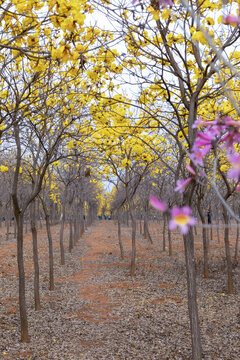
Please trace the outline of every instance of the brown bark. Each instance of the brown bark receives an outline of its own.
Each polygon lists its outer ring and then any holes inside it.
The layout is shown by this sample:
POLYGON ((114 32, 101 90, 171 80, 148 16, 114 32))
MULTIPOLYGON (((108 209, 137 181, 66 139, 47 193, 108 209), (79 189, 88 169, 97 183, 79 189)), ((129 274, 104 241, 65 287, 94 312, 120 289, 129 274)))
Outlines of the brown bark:
POLYGON ((194 257, 194 241, 193 232, 190 227, 188 234, 184 235, 184 241, 185 257, 187 274, 188 294, 188 304, 190 323, 191 330, 192 350, 192 360, 202 360, 202 353, 200 331, 198 313, 197 301, 196 282, 195 264, 194 257))
POLYGON ((43 199, 42 203, 45 216, 46 226, 48 239, 49 251, 49 290, 54 290, 54 270, 53 251, 53 243, 51 231, 50 220, 50 215, 49 215, 47 207, 43 199))
POLYGON ((169 256, 172 256, 172 243, 171 232, 169 228, 168 229, 168 242, 169 252, 169 256))
POLYGON ((146 207, 144 214, 144 238, 147 239, 148 239, 148 240, 152 245, 153 243, 152 238, 150 234, 148 223, 148 210, 146 207))
POLYGON ((166 217, 167 216, 163 215, 163 232, 162 236, 163 234, 162 240, 163 238, 163 245, 162 250, 165 251, 166 251, 166 226, 167 224, 166 217))
POLYGON ((119 210, 117 214, 118 230, 118 238, 120 250, 121 258, 124 259, 124 254, 122 241, 121 234, 121 226, 120 217, 119 210))
POLYGON ((60 250, 60 264, 63 265, 65 264, 65 254, 63 240, 64 229, 65 221, 65 208, 63 205, 63 209, 61 221, 60 234, 59 238, 60 250))
POLYGON ((133 211, 131 202, 130 200, 129 211, 130 209, 130 214, 132 225, 132 247, 131 264, 131 271, 130 273, 133 278, 135 276, 136 258, 136 222, 133 211))
POLYGON ((220 239, 219 228, 219 220, 217 220, 217 235, 218 243, 220 243, 220 239))
POLYGON ((235 245, 235 249, 234 260, 237 261, 238 257, 238 252, 239 236, 239 222, 237 222, 236 237, 235 245))
POLYGON ((69 225, 70 229, 69 238, 69 251, 71 254, 71 252, 73 248, 73 227, 72 220, 70 217, 69 225))
POLYGON ((207 230, 205 226, 206 224, 205 218, 201 207, 201 204, 198 200, 197 206, 199 215, 203 226, 202 227, 202 234, 203 246, 204 262, 204 266, 203 264, 204 270, 203 269, 204 274, 204 278, 207 279, 209 278, 209 270, 208 251, 208 247, 207 230))
POLYGON ((227 278, 228 294, 234 294, 234 287, 233 278, 232 265, 230 248, 229 237, 229 223, 227 211, 223 205, 223 216, 225 228, 224 231, 224 235, 225 251, 227 267, 227 278))
POLYGON ((16 208, 15 210, 15 216, 17 224, 17 260, 18 264, 19 282, 19 305, 20 317, 21 337, 21 341, 24 342, 30 342, 30 337, 28 331, 28 325, 26 305, 25 290, 25 273, 24 269, 23 248, 23 217, 21 213, 16 214, 16 208))
POLYGON ((142 222, 140 217, 140 223, 139 221, 140 229, 140 234, 142 234, 142 222))
POLYGON ((33 246, 33 253, 34 273, 34 298, 35 310, 39 310, 41 309, 40 300, 39 277, 39 272, 38 251, 37 237, 36 218, 36 208, 35 201, 34 199, 30 206, 31 227, 33 246))

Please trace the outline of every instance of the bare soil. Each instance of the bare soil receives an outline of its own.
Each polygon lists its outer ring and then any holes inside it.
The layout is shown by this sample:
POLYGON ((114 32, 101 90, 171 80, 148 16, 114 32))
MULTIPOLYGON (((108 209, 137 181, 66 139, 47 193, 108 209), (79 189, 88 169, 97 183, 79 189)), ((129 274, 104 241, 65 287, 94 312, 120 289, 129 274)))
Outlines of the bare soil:
MULTIPOLYGON (((19 342, 18 285, 16 255, 16 241, 12 234, 8 242, 5 239, 5 227, 0 229, 0 359, 8 360, 27 359, 41 360, 116 359, 122 360, 129 359, 191 360, 191 346, 187 302, 187 292, 183 244, 180 233, 172 232, 173 246, 173 257, 168 257, 168 249, 162 252, 162 227, 156 223, 152 223, 150 229, 153 239, 152 245, 138 231, 137 240, 137 263, 135 279, 129 276, 129 268, 131 252, 131 229, 125 225, 122 229, 123 242, 125 253, 124 261, 120 259, 117 237, 117 225, 112 221, 98 221, 87 230, 74 248, 71 254, 66 250, 66 265, 60 266, 59 241, 59 226, 53 226, 55 266, 55 291, 48 291, 48 243, 45 229, 38 229, 42 310, 34 312, 33 287, 33 271, 31 235, 27 233, 24 240, 26 282, 29 326, 31 342, 27 344, 19 342)), ((240 360, 240 264, 234 263, 234 276, 237 294, 227 296, 226 269, 224 254, 223 234, 220 230, 220 243, 214 228, 213 238, 210 242, 210 279, 202 279, 202 254, 201 231, 200 226, 197 231, 195 244, 199 311, 203 351, 203 359, 222 360, 240 360)), ((233 254, 236 228, 232 227, 231 232, 231 241, 233 254)), ((65 244, 67 249, 69 229, 65 228, 65 244)))

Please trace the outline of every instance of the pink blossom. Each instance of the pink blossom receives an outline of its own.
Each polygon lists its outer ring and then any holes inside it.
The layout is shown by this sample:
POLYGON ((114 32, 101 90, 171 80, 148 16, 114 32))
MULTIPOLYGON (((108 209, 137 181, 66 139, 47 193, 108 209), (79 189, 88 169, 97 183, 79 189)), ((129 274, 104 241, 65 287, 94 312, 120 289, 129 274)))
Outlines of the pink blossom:
POLYGON ((233 129, 228 132, 220 141, 225 145, 227 149, 232 149, 234 143, 239 143, 240 141, 240 132, 236 129, 233 128, 233 129))
POLYGON ((159 6, 162 7, 166 7, 166 5, 173 6, 173 2, 170 0, 159 0, 159 6))
POLYGON ((197 128, 203 125, 204 124, 203 120, 204 119, 200 116, 194 123, 192 126, 193 130, 195 128, 197 128))
POLYGON ((239 25, 240 23, 240 16, 237 16, 227 15, 224 20, 224 24, 231 25, 239 25))
POLYGON ((199 165, 203 166, 203 159, 205 155, 209 152, 212 147, 211 145, 208 145, 203 148, 202 149, 194 145, 192 149, 192 152, 189 157, 193 162, 195 165, 199 165))
POLYGON ((240 154, 236 153, 232 153, 228 158, 228 159, 232 166, 228 172, 228 177, 231 179, 236 179, 238 182, 240 179, 240 154))
POLYGON ((196 173, 194 169, 188 164, 187 163, 186 168, 187 170, 194 175, 196 175, 196 173))
POLYGON ((240 192, 240 186, 239 184, 236 188, 237 191, 240 192))
POLYGON ((185 180, 177 180, 177 185, 175 189, 173 189, 177 192, 183 193, 185 188, 186 188, 187 184, 193 179, 190 177, 185 180))
POLYGON ((167 209, 168 208, 166 202, 164 201, 159 201, 155 196, 151 196, 150 199, 150 203, 154 208, 163 212, 165 212, 167 209))
POLYGON ((189 229, 189 226, 191 226, 195 225, 196 221, 196 219, 191 216, 191 210, 189 206, 182 207, 184 208, 175 207, 172 209, 171 214, 172 217, 169 223, 169 229, 172 230, 177 229, 175 228, 179 227, 182 234, 186 235, 189 229))
POLYGON ((224 119, 225 123, 227 126, 231 126, 240 127, 240 121, 236 121, 232 120, 233 119, 229 116, 224 119))

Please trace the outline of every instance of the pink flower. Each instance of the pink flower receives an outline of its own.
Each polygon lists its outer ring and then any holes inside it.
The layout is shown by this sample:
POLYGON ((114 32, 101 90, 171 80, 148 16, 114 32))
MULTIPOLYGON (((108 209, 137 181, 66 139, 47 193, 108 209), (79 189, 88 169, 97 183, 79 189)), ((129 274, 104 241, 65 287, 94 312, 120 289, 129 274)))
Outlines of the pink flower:
POLYGON ((240 154, 236 153, 232 153, 228 158, 228 159, 232 166, 228 172, 228 177, 231 179, 236 179, 238 182, 240 179, 240 154))
POLYGON ((166 5, 173 6, 173 2, 170 0, 159 0, 159 7, 166 7, 166 5))
POLYGON ((167 209, 167 205, 165 201, 159 201, 155 196, 151 196, 150 199, 150 203, 154 208, 163 212, 165 212, 167 209))
POLYGON ((194 175, 196 175, 196 173, 194 169, 188 164, 187 163, 186 168, 187 170, 194 175))
POLYGON ((236 188, 237 191, 240 192, 240 186, 239 184, 236 188))
POLYGON ((196 221, 196 219, 190 216, 191 212, 191 210, 189 206, 182 207, 184 208, 175 207, 172 209, 171 214, 172 217, 169 223, 169 229, 172 230, 177 229, 175 228, 179 227, 182 234, 186 235, 189 229, 189 226, 191 226, 195 225, 196 221))
POLYGON ((185 188, 186 188, 187 184, 193 179, 190 177, 185 180, 177 180, 177 185, 175 189, 173 189, 177 192, 183 193, 185 188))
POLYGON ((231 120, 233 119, 229 116, 225 118, 224 119, 225 123, 227 126, 231 126, 240 127, 240 121, 231 120))
POLYGON ((239 25, 240 23, 240 16, 237 16, 227 15, 224 20, 224 24, 231 25, 239 25))
POLYGON ((204 157, 209 151, 212 147, 211 145, 208 145, 201 149, 194 144, 193 149, 192 147, 192 152, 189 157, 193 162, 195 165, 199 165, 203 166, 203 159, 204 157))
POLYGON ((193 129, 196 128, 200 127, 204 122, 203 123, 203 118, 200 116, 194 123, 192 127, 193 129))

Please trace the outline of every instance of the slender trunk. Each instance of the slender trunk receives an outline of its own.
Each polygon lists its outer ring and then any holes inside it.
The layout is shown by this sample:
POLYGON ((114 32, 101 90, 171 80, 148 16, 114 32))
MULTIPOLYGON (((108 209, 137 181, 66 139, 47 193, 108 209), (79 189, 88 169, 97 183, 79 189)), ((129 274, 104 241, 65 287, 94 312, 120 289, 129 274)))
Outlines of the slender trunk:
POLYGON ((234 288, 233 277, 232 266, 230 249, 229 238, 229 224, 228 215, 226 210, 224 206, 223 208, 223 215, 225 228, 224 231, 224 236, 225 250, 227 266, 227 270, 228 286, 228 294, 234 294, 234 288))
POLYGON ((10 221, 8 216, 6 226, 6 240, 8 241, 9 240, 10 226, 10 221))
POLYGON ((199 323, 197 302, 196 281, 195 267, 194 252, 194 241, 193 232, 190 227, 188 234, 184 236, 184 241, 185 257, 187 274, 188 296, 188 305, 190 321, 191 332, 192 348, 192 360, 202 360, 202 352, 200 332, 200 328, 199 323))
POLYGON ((203 226, 205 225, 203 222, 202 233, 203 244, 204 260, 204 278, 207 279, 209 278, 209 269, 208 252, 208 246, 207 235, 206 228, 203 226))
POLYGON ((219 228, 219 219, 217 219, 217 237, 218 243, 220 243, 220 239, 219 228))
POLYGON ((84 209, 83 202, 80 202, 80 209, 79 207, 80 213, 80 238, 83 235, 85 230, 84 225, 84 209))
POLYGON ((18 238, 17 237, 17 226, 15 218, 14 220, 14 239, 18 238))
POLYGON ((31 227, 33 246, 33 253, 34 273, 34 296, 35 310, 39 310, 41 309, 40 300, 39 279, 39 272, 38 251, 37 237, 36 218, 36 203, 34 199, 30 206, 31 227))
POLYGON ((54 290, 54 271, 53 254, 53 243, 50 224, 50 219, 48 213, 46 216, 46 223, 48 239, 49 249, 49 290, 54 290))
POLYGON ((166 251, 166 217, 167 216, 163 215, 163 249, 162 247, 163 251, 166 251))
POLYGON ((148 239, 148 240, 152 245, 153 243, 152 238, 149 231, 148 220, 148 214, 147 209, 144 214, 144 238, 147 239, 148 239))
POLYGON ((131 220, 132 230, 132 246, 131 263, 130 274, 133 278, 135 276, 136 260, 136 221, 133 210, 132 205, 132 200, 129 198, 128 193, 128 189, 126 189, 127 193, 127 199, 129 206, 129 211, 131 220))
POLYGON ((195 224, 194 229, 194 233, 197 237, 197 226, 195 224))
POLYGON ((42 202, 43 208, 45 216, 46 225, 47 231, 48 240, 49 250, 49 290, 54 290, 54 270, 53 253, 53 243, 51 231, 50 222, 50 217, 46 206, 43 200, 42 202))
POLYGON ((136 221, 133 213, 131 209, 130 211, 130 215, 132 224, 132 248, 131 265, 131 276, 133 277, 135 276, 136 258, 136 221))
POLYGON ((25 234, 27 234, 28 230, 28 223, 26 218, 25 216, 26 221, 25 219, 25 234))
POLYGON ((204 263, 204 278, 207 279, 209 278, 209 269, 208 252, 208 245, 209 243, 207 237, 207 230, 205 226, 206 224, 203 212, 201 207, 201 203, 199 201, 197 205, 199 215, 202 223, 202 235, 203 245, 204 263))
POLYGON ((65 207, 63 207, 63 211, 61 220, 60 235, 59 239, 60 249, 60 264, 63 265, 65 264, 65 254, 63 240, 64 229, 65 221, 65 207))
POLYGON ((17 215, 15 211, 15 216, 17 224, 17 260, 18 264, 19 284, 19 305, 20 317, 21 337, 21 341, 23 342, 27 342, 27 344, 30 340, 30 339, 28 331, 28 325, 26 305, 25 290, 25 273, 24 269, 23 248, 23 216, 21 213, 17 215))
POLYGON ((147 239, 146 222, 146 212, 144 212, 143 227, 143 235, 144 239, 147 239))
POLYGON ((118 227, 118 237, 120 249, 121 258, 124 259, 124 254, 122 241, 121 234, 121 227, 120 218, 119 211, 117 215, 118 227))
POLYGON ((69 251, 71 254, 71 252, 73 248, 73 230, 72 219, 70 219, 69 224, 70 228, 69 239, 69 251))
POLYGON ((236 236, 235 249, 235 253, 234 258, 236 262, 238 258, 238 251, 239 235, 239 223, 237 222, 236 236))
POLYGON ((168 240, 169 252, 169 256, 172 256, 172 243, 171 232, 168 226, 168 240))
POLYGON ((77 221, 76 216, 73 223, 74 236, 73 234, 74 244, 75 246, 77 243, 78 238, 77 231, 77 221))

